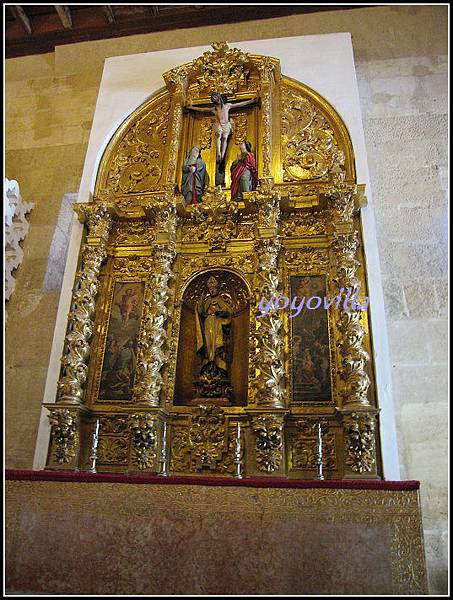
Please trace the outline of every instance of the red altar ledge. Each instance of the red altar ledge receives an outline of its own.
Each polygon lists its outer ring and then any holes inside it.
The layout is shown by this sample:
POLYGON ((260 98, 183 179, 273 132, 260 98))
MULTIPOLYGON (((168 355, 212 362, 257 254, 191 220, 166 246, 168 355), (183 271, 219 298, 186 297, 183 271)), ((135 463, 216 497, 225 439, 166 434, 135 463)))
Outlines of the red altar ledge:
POLYGON ((63 471, 28 471, 6 470, 6 591, 39 594, 230 595, 391 594, 427 594, 427 587, 417 481, 346 480, 317 481, 256 478, 149 476, 63 471))

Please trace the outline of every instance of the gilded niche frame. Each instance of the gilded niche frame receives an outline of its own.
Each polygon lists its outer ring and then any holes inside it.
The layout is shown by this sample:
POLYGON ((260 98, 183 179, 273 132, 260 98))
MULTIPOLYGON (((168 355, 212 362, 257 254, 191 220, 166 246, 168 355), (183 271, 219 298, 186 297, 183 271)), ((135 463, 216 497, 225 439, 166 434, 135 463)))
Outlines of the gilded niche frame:
MULTIPOLYGON (((312 478, 313 462, 305 463, 300 453, 314 457, 314 428, 320 425, 328 447, 334 439, 335 469, 326 457, 325 472, 338 478, 375 478, 380 476, 378 408, 373 373, 371 336, 366 313, 360 315, 329 309, 328 320, 332 401, 292 402, 292 334, 287 310, 257 318, 260 297, 290 296, 290 276, 326 276, 326 295, 334 295, 340 286, 366 286, 358 211, 366 203, 362 186, 357 186, 353 147, 346 125, 331 105, 314 90, 282 74, 277 58, 248 54, 221 41, 197 59, 162 74, 166 85, 137 108, 114 133, 101 158, 92 202, 75 207, 80 220, 87 225, 88 234, 82 248, 82 264, 64 353, 57 403, 48 406, 53 424, 51 447, 49 469, 85 465, 90 450, 87 446, 97 418, 113 416, 128 423, 131 448, 127 470, 166 474, 172 454, 175 427, 194 432, 209 415, 226 434, 222 457, 212 445, 209 429, 204 430, 206 446, 187 445, 188 472, 225 473, 225 459, 230 473, 258 476, 312 478), (250 296, 249 319, 247 405, 226 407, 174 405, 176 370, 180 335, 182 294, 192 280, 211 270, 231 271, 243 280, 250 296), (228 95, 229 100, 260 98, 251 120, 256 123, 258 186, 237 202, 231 201, 227 190, 209 185, 200 204, 186 207, 178 188, 180 169, 190 137, 190 126, 185 109, 192 104, 205 105, 214 90, 228 95), (145 282, 145 299, 140 328, 134 391, 131 402, 98 402, 96 395, 103 363, 115 281, 145 282), (78 430, 80 435, 64 437, 62 432, 78 430), (231 459, 235 451, 238 457, 233 470, 231 459)), ((209 131, 209 122, 199 128, 209 131)))

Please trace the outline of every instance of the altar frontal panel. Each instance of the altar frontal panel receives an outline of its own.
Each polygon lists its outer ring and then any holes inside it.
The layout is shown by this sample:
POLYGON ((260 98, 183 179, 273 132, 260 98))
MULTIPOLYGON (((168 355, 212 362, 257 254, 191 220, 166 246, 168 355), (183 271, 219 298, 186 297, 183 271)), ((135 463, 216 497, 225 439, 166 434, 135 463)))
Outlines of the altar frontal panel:
POLYGON ((365 489, 289 489, 194 485, 151 485, 38 481, 6 481, 6 577, 8 590, 66 594, 182 594, 422 594, 427 593, 418 492, 365 489))

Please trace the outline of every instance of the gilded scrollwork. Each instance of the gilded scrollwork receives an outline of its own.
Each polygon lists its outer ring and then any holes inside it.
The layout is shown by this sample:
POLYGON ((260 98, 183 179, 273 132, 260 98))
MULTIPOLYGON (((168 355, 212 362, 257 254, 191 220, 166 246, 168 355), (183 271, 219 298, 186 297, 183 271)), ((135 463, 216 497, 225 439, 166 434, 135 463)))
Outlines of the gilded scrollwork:
POLYGON ((244 194, 244 198, 253 205, 254 205, 257 211, 257 226, 263 228, 270 228, 276 231, 278 227, 281 213, 280 207, 281 193, 277 188, 274 188, 274 183, 272 178, 267 177, 260 179, 256 190, 244 194))
POLYGON ((228 434, 227 419, 221 407, 200 405, 195 410, 195 414, 191 415, 190 424, 185 428, 177 428, 172 439, 172 453, 170 470, 178 472, 188 470, 199 471, 205 468, 215 472, 223 461, 224 457, 229 448, 228 441, 228 434))
POLYGON ((51 408, 49 415, 49 422, 51 426, 51 434, 53 442, 54 457, 59 464, 68 463, 76 454, 76 450, 78 442, 78 417, 76 412, 67 409, 59 408, 51 408))
POLYGON ((200 57, 193 61, 192 65, 193 73, 197 75, 197 79, 201 90, 206 90, 209 92, 217 91, 224 94, 230 94, 236 92, 240 86, 246 83, 249 73, 247 65, 249 61, 249 55, 236 48, 230 49, 226 42, 212 43, 213 51, 206 52, 200 57))
POLYGON ((210 148, 212 143, 213 127, 213 119, 203 119, 201 124, 200 139, 199 146, 200 144, 200 150, 206 150, 210 148))
POLYGON ((283 417, 279 415, 266 414, 252 418, 252 427, 255 437, 255 457, 257 468, 261 471, 273 472, 280 467, 282 461, 283 441, 283 417))
POLYGON ((154 265, 154 258, 150 257, 145 257, 136 254, 125 257, 119 257, 114 259, 112 269, 115 276, 119 278, 122 277, 133 277, 149 275, 153 271, 154 265))
POLYGON ((236 229, 236 225, 238 210, 238 206, 236 202, 227 200, 226 195, 219 186, 214 188, 209 188, 205 191, 202 203, 195 206, 191 216, 197 227, 199 239, 204 240, 209 244, 210 251, 224 251, 226 246, 226 242, 234 236, 236 229))
POLYGON ((130 425, 134 464, 141 470, 152 468, 155 464, 157 453, 157 420, 155 416, 149 413, 139 413, 130 415, 130 425))
POLYGON ((164 153, 167 142, 167 138, 170 104, 168 98, 163 98, 155 104, 152 109, 139 118, 118 142, 111 160, 109 170, 106 176, 106 185, 117 194, 135 194, 156 189, 161 181, 163 170, 164 153))
POLYGON ((108 240, 113 221, 108 209, 107 203, 79 203, 74 206, 74 209, 79 216, 83 216, 88 230, 88 239, 93 238, 102 243, 108 242, 108 240))
POLYGON ((189 277, 197 272, 207 268, 222 267, 231 267, 242 273, 251 274, 255 272, 255 259, 249 254, 245 254, 235 255, 229 254, 225 256, 212 256, 198 255, 194 256, 186 255, 181 255, 180 272, 182 282, 186 281, 189 277))
POLYGON ((353 472, 360 473, 369 472, 375 469, 376 458, 375 439, 375 413, 354 412, 343 417, 343 425, 345 436, 346 464, 350 467, 353 472))
POLYGON ((127 465, 129 458, 129 451, 130 441, 128 437, 101 436, 97 450, 97 463, 106 465, 110 464, 115 465, 127 465))
POLYGON ((187 80, 190 72, 190 68, 185 65, 181 65, 163 73, 163 77, 166 84, 169 89, 177 96, 182 94, 185 90, 187 84, 187 80))
POLYGON ((129 426, 127 418, 120 416, 115 415, 107 416, 100 416, 100 430, 101 434, 124 434, 128 432, 129 426))
POLYGON ((272 155, 272 73, 274 66, 274 61, 268 57, 259 64, 259 69, 261 73, 261 97, 262 119, 263 126, 262 131, 262 143, 263 177, 272 177, 271 169, 272 155))
POLYGON ((327 211, 318 211, 314 212, 306 212, 290 214, 281 220, 281 234, 286 237, 297 236, 310 236, 326 234, 328 225, 328 218, 329 216, 327 211))
POLYGON ((326 272, 329 264, 329 254, 327 249, 308 246, 305 246, 297 250, 287 250, 285 253, 285 262, 288 268, 301 273, 311 272, 313 271, 319 273, 326 272))
POLYGON ((240 221, 237 226, 237 239, 253 239, 255 231, 255 222, 240 221))
POLYGON ((247 118, 244 113, 240 113, 232 116, 233 121, 234 125, 233 130, 234 141, 235 145, 239 146, 243 141, 247 139, 247 118))
POLYGON ((111 244, 121 246, 150 245, 155 239, 155 233, 146 221, 142 220, 132 220, 130 221, 120 222, 115 225, 113 230, 111 244))
POLYGON ((318 421, 321 425, 323 456, 323 465, 326 470, 334 470, 337 468, 335 443, 335 434, 329 430, 328 423, 324 420, 320 421, 308 418, 298 420, 296 423, 299 431, 291 436, 289 451, 289 462, 291 470, 299 470, 304 471, 317 469, 317 447, 318 443, 317 434, 317 429, 318 421))
POLYGON ((298 90, 288 85, 282 85, 282 140, 284 181, 326 178, 329 172, 336 169, 341 170, 345 163, 345 156, 343 151, 339 148, 335 133, 327 119, 313 103, 298 90))
POLYGON ((155 228, 158 236, 164 234, 165 241, 173 247, 176 239, 176 233, 179 220, 176 208, 176 202, 172 191, 168 189, 156 197, 152 202, 147 204, 143 207, 145 212, 155 228))

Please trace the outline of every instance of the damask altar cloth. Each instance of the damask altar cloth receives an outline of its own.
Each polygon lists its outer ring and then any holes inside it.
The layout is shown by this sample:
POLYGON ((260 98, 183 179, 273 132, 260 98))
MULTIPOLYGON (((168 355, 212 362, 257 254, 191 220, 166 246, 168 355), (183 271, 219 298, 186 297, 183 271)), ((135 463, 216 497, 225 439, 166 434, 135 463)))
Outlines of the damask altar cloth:
POLYGON ((419 482, 347 481, 313 481, 249 479, 240 480, 212 477, 153 477, 65 472, 6 471, 6 589, 11 592, 74 594, 135 594, 140 595, 237 594, 336 594, 425 594, 427 590, 418 490, 419 482))

